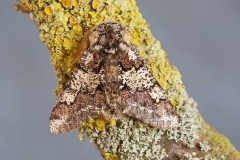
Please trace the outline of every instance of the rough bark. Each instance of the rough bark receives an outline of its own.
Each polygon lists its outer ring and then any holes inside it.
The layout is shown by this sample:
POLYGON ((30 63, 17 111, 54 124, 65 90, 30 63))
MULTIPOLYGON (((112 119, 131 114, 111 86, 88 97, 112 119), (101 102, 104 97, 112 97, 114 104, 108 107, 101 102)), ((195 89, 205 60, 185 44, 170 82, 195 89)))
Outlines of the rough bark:
POLYGON ((56 72, 59 81, 56 92, 57 96, 73 71, 75 62, 80 59, 83 52, 86 48, 88 44, 86 31, 90 28, 98 24, 109 21, 115 21, 128 26, 132 37, 132 42, 136 44, 139 48, 141 56, 145 59, 153 74, 170 98, 171 102, 175 106, 180 117, 180 122, 177 128, 164 131, 147 126, 138 121, 126 116, 116 121, 106 121, 100 117, 89 122, 79 132, 81 138, 84 131, 86 132, 89 138, 97 147, 105 159, 126 159, 130 160, 141 159, 201 159, 210 160, 217 159, 240 160, 240 154, 229 141, 228 139, 209 126, 201 117, 197 109, 197 105, 192 98, 189 97, 181 80, 181 76, 178 70, 169 61, 165 52, 161 47, 160 42, 153 37, 148 24, 143 18, 136 5, 135 0, 18 0, 17 9, 23 12, 28 13, 39 29, 40 33, 40 40, 46 44, 50 51, 51 60, 56 72))

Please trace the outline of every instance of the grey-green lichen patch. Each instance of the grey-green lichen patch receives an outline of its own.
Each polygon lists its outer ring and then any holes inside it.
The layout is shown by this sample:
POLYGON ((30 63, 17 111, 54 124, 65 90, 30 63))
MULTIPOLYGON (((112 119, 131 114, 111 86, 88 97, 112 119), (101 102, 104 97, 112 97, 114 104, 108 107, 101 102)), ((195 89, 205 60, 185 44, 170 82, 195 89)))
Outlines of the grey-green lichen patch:
MULTIPOLYGON (((202 159, 205 160, 227 160, 223 154, 222 156, 218 158, 214 157, 210 154, 205 155, 202 159)), ((231 160, 233 159, 228 159, 231 160)), ((236 160, 237 160, 237 159, 236 158, 236 160)))
POLYGON ((100 149, 105 152, 115 154, 117 153, 120 159, 137 160, 136 159, 142 160, 151 159, 158 159, 160 160, 168 156, 165 150, 161 145, 161 136, 164 134, 162 130, 153 128, 149 129, 146 125, 131 118, 127 117, 123 117, 117 121, 116 126, 112 127, 108 126, 105 131, 99 132, 97 134, 90 129, 86 130, 90 140, 97 144, 100 149))
POLYGON ((187 152, 183 154, 183 159, 186 160, 201 160, 199 158, 195 157, 196 155, 196 153, 194 152, 191 153, 187 152))
POLYGON ((180 122, 176 128, 170 129, 167 133, 169 137, 169 139, 172 139, 176 141, 177 142, 181 141, 184 144, 191 148, 195 147, 195 142, 199 137, 198 133, 200 125, 200 123, 198 117, 198 112, 196 108, 196 102, 191 98, 184 101, 183 102, 183 103, 176 106, 178 115, 180 116, 180 122))
MULTIPOLYGON (((174 142, 171 140, 175 141, 176 145, 183 144, 190 148, 197 147, 198 133, 200 125, 198 116, 198 112, 196 108, 196 102, 191 98, 187 99, 177 106, 177 112, 179 116, 180 121, 177 127, 164 132, 162 130, 153 128, 143 124, 130 117, 123 117, 117 120, 116 126, 112 127, 109 126, 103 131, 96 132, 90 129, 87 130, 89 138, 92 142, 96 143, 99 148, 106 153, 118 154, 121 159, 160 159, 160 157, 168 157, 168 154, 174 153, 168 151, 168 146, 173 147, 174 142), (168 142, 162 141, 162 137, 166 137, 163 139, 168 139, 168 142), (172 144, 170 145, 166 145, 166 143, 172 144)), ((197 152, 191 156, 195 156, 201 152, 197 152)), ((174 151, 180 153, 182 151, 174 151)), ((207 150, 207 148, 204 149, 207 150)))
POLYGON ((199 145, 202 152, 208 152, 211 148, 207 141, 202 141, 204 142, 199 142, 199 145))
POLYGON ((220 160, 226 160, 226 158, 223 154, 220 158, 222 159, 220 160))
POLYGON ((202 157, 203 156, 198 156, 196 152, 187 152, 185 153, 184 153, 182 158, 179 159, 184 160, 226 160, 225 157, 226 156, 222 156, 218 158, 214 157, 210 154, 205 155, 202 157))

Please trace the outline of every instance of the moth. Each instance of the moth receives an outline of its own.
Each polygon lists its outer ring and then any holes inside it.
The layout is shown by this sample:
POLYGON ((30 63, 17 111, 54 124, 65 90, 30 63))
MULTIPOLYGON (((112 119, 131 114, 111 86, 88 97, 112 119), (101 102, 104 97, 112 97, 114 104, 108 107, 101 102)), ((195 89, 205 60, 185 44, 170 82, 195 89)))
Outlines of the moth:
POLYGON ((51 113, 49 123, 51 133, 63 133, 77 129, 90 120, 101 115, 107 120, 112 119, 117 119, 124 115, 130 116, 143 122, 144 123, 153 127, 160 128, 164 130, 175 127, 178 122, 178 116, 175 110, 161 86, 155 79, 144 61, 140 56, 137 48, 131 41, 131 36, 127 27, 115 22, 107 22, 99 25, 90 30, 88 41, 88 45, 83 54, 82 58, 76 65, 76 67, 57 100, 51 113))

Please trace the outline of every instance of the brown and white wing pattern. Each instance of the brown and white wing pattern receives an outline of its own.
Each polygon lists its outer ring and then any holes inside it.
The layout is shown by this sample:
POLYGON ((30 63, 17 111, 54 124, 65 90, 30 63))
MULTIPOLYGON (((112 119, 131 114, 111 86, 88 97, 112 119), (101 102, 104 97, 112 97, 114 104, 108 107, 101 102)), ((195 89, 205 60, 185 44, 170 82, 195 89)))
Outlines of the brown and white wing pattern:
POLYGON ((80 127, 86 122, 93 118, 97 117, 100 113, 102 106, 105 105, 105 99, 104 95, 101 91, 96 88, 101 84, 102 74, 101 75, 102 70, 96 69, 99 67, 99 63, 100 59, 96 57, 90 52, 86 51, 83 56, 80 62, 77 66, 72 75, 70 79, 65 86, 62 92, 58 98, 56 103, 51 113, 50 119, 49 121, 50 129, 52 133, 64 133, 80 127))
POLYGON ((178 117, 175 110, 172 105, 164 91, 159 84, 155 79, 150 71, 138 55, 136 47, 132 46, 130 52, 129 50, 128 55, 125 55, 125 60, 122 64, 123 68, 119 77, 122 83, 121 90, 121 95, 123 100, 122 104, 125 108, 124 113, 154 127, 164 129, 174 128, 178 122, 178 117))
POLYGON ((64 133, 79 128, 85 123, 91 119, 101 115, 106 119, 117 119, 123 114, 136 118, 149 125, 158 128, 165 129, 174 128, 178 122, 178 117, 174 108, 160 85, 155 79, 143 60, 139 55, 137 47, 130 43, 131 37, 127 28, 116 22, 107 22, 93 28, 89 35, 89 44, 80 61, 77 65, 70 79, 66 84, 53 109, 50 118, 50 130, 54 133, 64 133))

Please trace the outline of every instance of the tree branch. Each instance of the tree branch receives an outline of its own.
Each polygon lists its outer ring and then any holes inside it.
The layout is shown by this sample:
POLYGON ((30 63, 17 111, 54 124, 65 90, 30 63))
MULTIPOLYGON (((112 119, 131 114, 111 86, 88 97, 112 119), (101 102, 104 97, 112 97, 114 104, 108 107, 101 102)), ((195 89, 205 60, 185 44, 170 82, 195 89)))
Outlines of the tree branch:
POLYGON ((17 9, 23 12, 28 13, 39 29, 40 33, 40 40, 46 44, 50 51, 52 63, 55 69, 58 80, 58 87, 56 92, 57 96, 71 74, 75 66, 75 62, 80 59, 88 44, 87 38, 83 36, 89 28, 107 21, 115 21, 129 27, 132 38, 132 42, 138 46, 141 55, 147 62, 149 68, 166 93, 177 110, 180 120, 177 128, 171 129, 164 131, 150 127, 129 117, 125 116, 115 122, 114 120, 108 122, 100 117, 89 122, 79 131, 80 138, 85 131, 89 138, 97 147, 105 159, 126 159, 130 160, 141 159, 203 159, 207 160, 222 159, 235 160, 240 159, 240 154, 229 141, 227 138, 220 134, 208 125, 201 117, 196 107, 197 105, 192 98, 189 97, 181 80, 181 76, 178 70, 169 61, 166 54, 160 45, 160 42, 153 37, 150 31, 148 23, 144 20, 136 5, 135 0, 18 0, 17 9))

